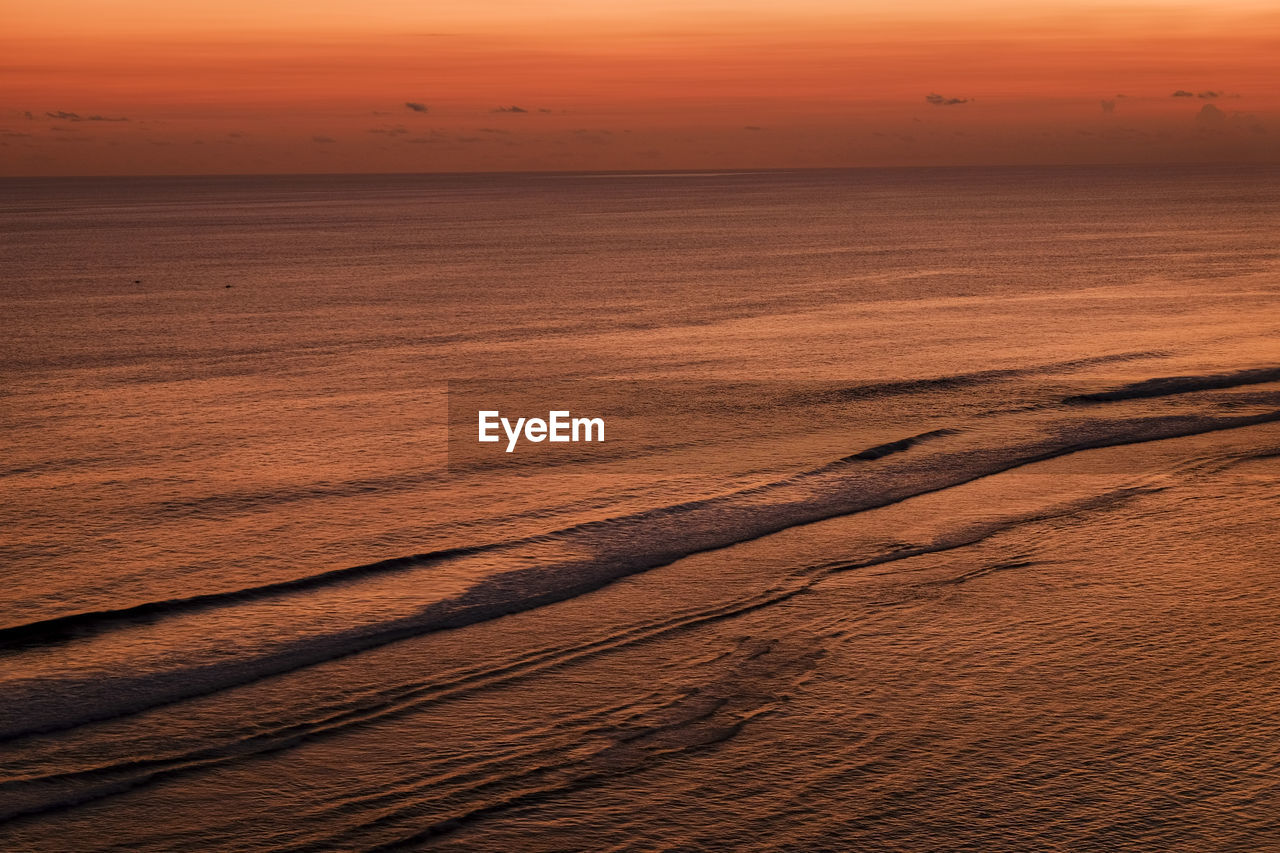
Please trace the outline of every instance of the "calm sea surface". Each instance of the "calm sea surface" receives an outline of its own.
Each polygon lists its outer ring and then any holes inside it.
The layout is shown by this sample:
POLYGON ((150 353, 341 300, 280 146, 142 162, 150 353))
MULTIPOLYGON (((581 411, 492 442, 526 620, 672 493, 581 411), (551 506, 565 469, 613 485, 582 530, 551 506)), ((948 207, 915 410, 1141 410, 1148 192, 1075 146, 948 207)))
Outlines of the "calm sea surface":
POLYGON ((9 180, 0 182, 0 751, 0 849, 17 851, 650 850, 1280 851, 1280 174, 1280 170, 1068 168, 674 174, 9 180), (623 388, 635 420, 671 418, 672 388, 714 396, 708 428, 607 463, 588 454, 543 465, 449 465, 447 382, 490 381, 536 390, 569 380, 623 388))

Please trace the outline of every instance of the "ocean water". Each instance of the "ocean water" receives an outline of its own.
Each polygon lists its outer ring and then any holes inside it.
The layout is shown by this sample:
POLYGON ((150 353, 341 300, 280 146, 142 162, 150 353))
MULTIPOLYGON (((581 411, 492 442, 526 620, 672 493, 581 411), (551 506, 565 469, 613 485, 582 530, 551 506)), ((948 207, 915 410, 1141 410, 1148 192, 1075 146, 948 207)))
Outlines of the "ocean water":
POLYGON ((1280 169, 1009 168, 649 174, 9 180, 0 184, 0 437, 0 739, 0 850, 541 850, 1280 850, 1280 338, 1280 169), (622 388, 635 420, 666 418, 675 388, 701 406, 708 428, 607 461, 588 454, 545 464, 460 464, 448 454, 450 381, 550 388, 567 381, 622 388))

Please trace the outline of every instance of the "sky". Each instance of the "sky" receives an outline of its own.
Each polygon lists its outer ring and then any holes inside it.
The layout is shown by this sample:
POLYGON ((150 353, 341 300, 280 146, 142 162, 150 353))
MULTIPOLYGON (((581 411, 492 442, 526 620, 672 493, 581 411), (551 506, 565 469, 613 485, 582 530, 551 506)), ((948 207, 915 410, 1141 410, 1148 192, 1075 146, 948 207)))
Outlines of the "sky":
POLYGON ((989 2, 778 0, 545 0, 354 0, 182 2, 143 0, 0 0, 0 176, 699 169, 995 164, 1280 162, 1280 2, 1258 0, 989 2))

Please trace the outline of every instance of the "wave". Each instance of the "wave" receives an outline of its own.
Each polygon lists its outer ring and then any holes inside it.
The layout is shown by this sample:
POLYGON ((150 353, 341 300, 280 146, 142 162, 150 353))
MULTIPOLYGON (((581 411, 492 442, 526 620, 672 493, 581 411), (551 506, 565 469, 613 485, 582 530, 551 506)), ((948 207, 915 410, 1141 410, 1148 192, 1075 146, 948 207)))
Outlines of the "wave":
POLYGON ((958 373, 926 378, 878 381, 843 388, 823 394, 828 398, 846 400, 861 400, 881 397, 961 389, 1008 380, 1036 376, 1052 371, 1070 371, 1099 365, 1169 356, 1167 351, 1151 350, 1130 352, 1053 362, 1024 367, 994 369, 958 373))
POLYGON ((118 624, 141 621, 220 606, 227 606, 338 583, 374 573, 397 570, 424 563, 479 552, 490 546, 476 546, 443 550, 388 559, 369 564, 341 568, 299 578, 224 592, 209 593, 142 603, 122 608, 85 611, 0 628, 0 648, 20 649, 26 646, 71 640, 118 624))
POLYGON ((1104 402, 1161 397, 1206 390, 1213 390, 1280 381, 1280 367, 1263 367, 1224 373, 1154 378, 1122 386, 1116 389, 1073 396, 1064 398, 1063 402, 1072 404, 1104 402))
POLYGON ((351 581, 378 572, 425 569, 480 557, 485 568, 465 590, 449 598, 430 602, 411 614, 309 636, 285 632, 261 644, 259 654, 232 658, 185 648, 172 669, 131 672, 122 676, 62 675, 9 682, 7 706, 0 710, 0 737, 9 738, 69 727, 207 693, 311 665, 426 632, 461 627, 582 595, 629 575, 661 566, 695 553, 722 548, 800 525, 887 505, 1033 463, 1089 449, 1160 440, 1280 421, 1280 409, 1257 414, 1232 416, 1168 415, 1061 424, 1019 442, 975 445, 970 434, 951 433, 968 444, 927 454, 902 453, 918 445, 924 434, 902 443, 899 452, 882 452, 868 460, 859 454, 752 489, 571 527, 554 533, 506 543, 399 558, 233 593, 151 603, 124 610, 81 614, 8 629, 10 638, 47 636, 51 629, 103 629, 138 618, 170 618, 190 610, 351 581))
MULTIPOLYGON (((250 729, 230 732, 222 741, 192 749, 173 749, 167 754, 153 754, 66 771, 15 776, 0 784, 0 794, 7 794, 8 808, 0 808, 0 820, 66 809, 188 772, 243 759, 247 756, 289 748, 301 742, 336 734, 424 706, 515 681, 684 630, 784 602, 806 592, 833 575, 969 547, 1026 524, 1082 515, 1119 506, 1143 495, 1163 490, 1153 486, 1132 486, 1046 508, 972 524, 922 543, 898 543, 879 553, 860 559, 835 561, 800 567, 771 587, 704 607, 675 612, 651 622, 619 626, 601 635, 582 639, 574 644, 534 648, 514 659, 433 674, 423 679, 364 695, 352 694, 341 708, 327 708, 317 717, 297 716, 274 721, 256 720, 250 729)), ((935 583, 964 583, 982 574, 981 569, 935 583)), ((1000 563, 984 571, 1016 569, 1021 564, 1000 563)))
MULTIPOLYGON (((289 580, 234 590, 147 602, 121 608, 86 611, 0 628, 0 649, 69 640, 118 624, 151 619, 168 615, 242 603, 347 582, 365 576, 417 567, 436 562, 544 541, 550 537, 563 536, 600 524, 617 523, 624 518, 603 522, 591 522, 547 533, 493 544, 445 549, 383 560, 372 563, 342 568, 289 580)), ((956 430, 940 429, 877 445, 805 473, 812 474, 827 471, 850 462, 875 460, 894 453, 903 452, 928 439, 956 434, 956 430)), ((664 507, 638 514, 634 518, 669 513, 734 497, 754 494, 796 479, 792 477, 785 480, 715 498, 664 507)))

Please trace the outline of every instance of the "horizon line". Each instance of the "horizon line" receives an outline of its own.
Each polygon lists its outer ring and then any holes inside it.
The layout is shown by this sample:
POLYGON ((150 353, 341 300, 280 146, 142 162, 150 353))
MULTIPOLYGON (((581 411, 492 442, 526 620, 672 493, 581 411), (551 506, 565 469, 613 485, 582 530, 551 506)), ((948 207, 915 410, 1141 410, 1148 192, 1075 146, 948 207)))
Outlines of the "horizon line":
POLYGON ((654 169, 650 168, 569 170, 556 169, 420 171, 411 172, 345 171, 323 172, 276 172, 60 174, 0 175, 1 181, 42 180, 82 180, 263 178, 376 177, 555 176, 619 176, 656 177, 679 176, 722 176, 803 172, 904 171, 995 169, 1075 169, 1098 168, 1121 169, 1230 168, 1280 168, 1280 160, 1239 162, 1197 161, 1080 163, 1036 163, 936 164, 832 166, 691 168, 654 169))

